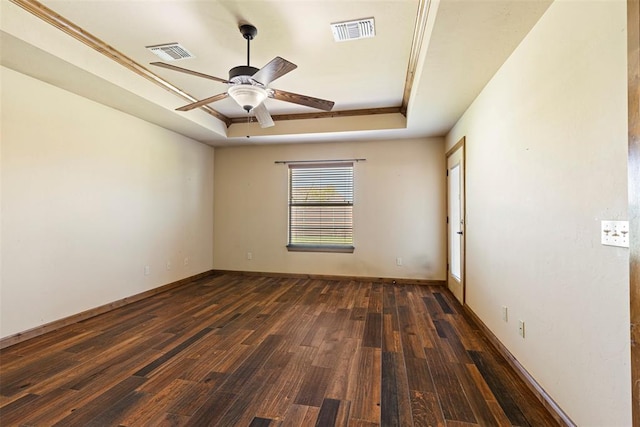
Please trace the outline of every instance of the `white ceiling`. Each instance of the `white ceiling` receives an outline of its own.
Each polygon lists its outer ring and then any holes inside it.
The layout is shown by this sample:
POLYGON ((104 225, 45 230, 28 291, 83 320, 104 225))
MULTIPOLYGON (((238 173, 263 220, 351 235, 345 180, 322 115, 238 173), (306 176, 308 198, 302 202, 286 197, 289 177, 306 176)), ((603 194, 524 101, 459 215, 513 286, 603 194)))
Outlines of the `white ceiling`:
MULTIPOLYGON (((399 113, 295 120, 277 120, 273 128, 261 129, 254 123, 234 123, 230 127, 202 109, 178 113, 174 109, 190 102, 151 82, 14 4, 2 0, 0 61, 3 65, 214 146, 244 143, 269 143, 416 137, 445 135, 550 4, 549 0, 445 0, 426 2, 415 0, 261 0, 199 1, 44 0, 42 4, 167 82, 199 100, 226 91, 226 84, 148 65, 158 59, 145 46, 178 41, 194 54, 195 58, 176 61, 170 64, 226 79, 230 68, 246 64, 246 42, 237 29, 241 21, 258 27, 258 35, 251 45, 251 65, 260 68, 277 55, 297 64, 298 68, 272 83, 273 88, 335 101, 334 112, 402 106, 405 84, 411 89, 406 117, 399 113), (369 17, 375 17, 376 37, 339 43, 333 40, 329 23, 369 17), (413 44, 417 59, 414 79, 406 80, 413 44), (416 18, 420 10, 428 14, 421 24, 416 18)), ((266 105, 272 115, 310 113, 318 110, 268 98, 266 105)), ((229 98, 209 105, 229 118, 246 117, 244 111, 229 98)))

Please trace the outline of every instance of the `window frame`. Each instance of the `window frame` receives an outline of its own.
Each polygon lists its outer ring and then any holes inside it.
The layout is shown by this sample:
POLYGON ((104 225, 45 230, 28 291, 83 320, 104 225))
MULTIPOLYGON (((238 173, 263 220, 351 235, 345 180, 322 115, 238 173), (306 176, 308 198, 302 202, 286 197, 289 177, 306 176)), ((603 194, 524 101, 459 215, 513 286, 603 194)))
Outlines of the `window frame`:
POLYGON ((354 162, 350 161, 338 161, 334 162, 310 163, 288 163, 287 174, 288 187, 287 198, 288 221, 287 228, 288 234, 286 247, 289 252, 320 252, 343 253, 353 253, 355 249, 354 242, 354 229, 353 212, 355 195, 354 182, 354 175, 355 171, 354 162), (307 244, 301 243, 292 243, 292 219, 293 211, 296 206, 316 206, 320 207, 341 206, 348 206, 351 208, 350 223, 350 233, 351 241, 347 244, 333 244, 317 242, 307 244), (348 166, 351 170, 351 181, 349 184, 351 190, 350 195, 351 203, 337 203, 297 204, 292 202, 293 186, 293 180, 292 169, 299 169, 344 168, 348 166))

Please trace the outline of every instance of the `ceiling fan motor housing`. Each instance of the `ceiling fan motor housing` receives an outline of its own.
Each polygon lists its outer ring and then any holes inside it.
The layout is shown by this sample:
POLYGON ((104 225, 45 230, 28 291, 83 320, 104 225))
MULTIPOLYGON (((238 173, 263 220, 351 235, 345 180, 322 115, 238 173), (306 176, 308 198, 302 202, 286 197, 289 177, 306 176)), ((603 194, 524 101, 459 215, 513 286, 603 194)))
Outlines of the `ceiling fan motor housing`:
POLYGON ((229 81, 236 83, 250 83, 249 78, 255 74, 259 69, 251 66, 240 65, 242 66, 237 66, 233 68, 229 71, 229 81))

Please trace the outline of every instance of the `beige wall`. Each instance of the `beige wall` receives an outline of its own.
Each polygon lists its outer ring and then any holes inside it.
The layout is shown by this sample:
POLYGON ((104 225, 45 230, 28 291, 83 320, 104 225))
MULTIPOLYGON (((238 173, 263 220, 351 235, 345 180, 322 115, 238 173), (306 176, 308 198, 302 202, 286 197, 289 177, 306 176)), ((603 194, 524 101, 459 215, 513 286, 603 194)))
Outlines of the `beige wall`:
POLYGON ((215 165, 214 268, 227 270, 369 276, 443 280, 445 276, 444 140, 432 139, 298 145, 250 146, 216 149, 215 165), (354 240, 356 249, 353 254, 287 252, 287 241, 287 166, 273 163, 278 160, 312 160, 366 157, 366 161, 355 164, 354 240), (396 266, 396 257, 403 258, 403 267, 396 266), (253 260, 247 260, 246 252, 252 252, 253 260))
POLYGON ((213 189, 213 149, 184 137, 5 68, 1 68, 2 102, 1 181, 1 336, 4 337, 192 275, 212 269, 213 189), (150 275, 144 276, 144 265, 150 266, 150 275))
POLYGON ((625 1, 605 1, 555 1, 446 138, 449 147, 465 135, 467 143, 467 303, 579 426, 631 426, 629 331, 628 249, 600 245, 600 219, 627 219, 626 153, 627 147, 625 1), (525 320, 526 339, 518 336, 518 319, 525 320), (509 322, 501 321, 501 308, 504 304, 509 310, 509 322))

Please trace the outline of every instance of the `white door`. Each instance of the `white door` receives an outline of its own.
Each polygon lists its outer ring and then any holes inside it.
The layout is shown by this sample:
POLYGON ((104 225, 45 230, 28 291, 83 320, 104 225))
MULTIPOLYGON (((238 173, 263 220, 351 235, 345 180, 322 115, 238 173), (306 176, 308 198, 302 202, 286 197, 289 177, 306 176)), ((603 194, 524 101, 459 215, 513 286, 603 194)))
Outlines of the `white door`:
POLYGON ((460 302, 464 304, 464 219, 464 146, 462 143, 458 148, 447 154, 447 167, 448 231, 447 236, 448 246, 448 260, 447 283, 448 287, 460 302))

